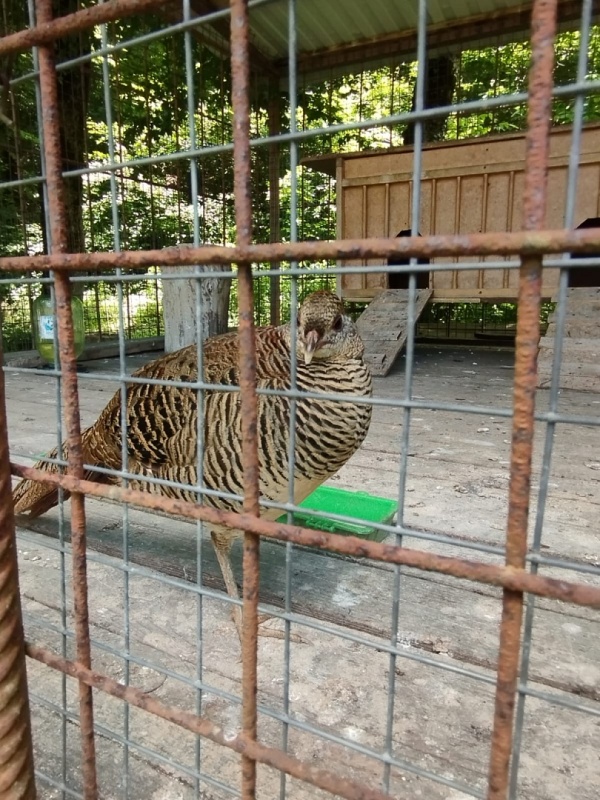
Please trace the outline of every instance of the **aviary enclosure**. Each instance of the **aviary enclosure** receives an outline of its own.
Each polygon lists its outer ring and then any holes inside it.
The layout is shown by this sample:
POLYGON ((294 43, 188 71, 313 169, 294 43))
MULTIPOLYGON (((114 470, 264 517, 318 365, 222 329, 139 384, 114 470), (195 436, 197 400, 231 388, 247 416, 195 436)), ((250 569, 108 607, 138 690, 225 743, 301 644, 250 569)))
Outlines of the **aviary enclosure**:
MULTIPOLYGON (((119 248, 150 249, 194 241, 194 224, 203 243, 230 244, 235 240, 232 156, 227 149, 232 123, 229 64, 220 34, 194 34, 196 146, 205 150, 197 194, 201 203, 195 224, 188 166, 176 156, 189 142, 186 72, 179 35, 153 35, 166 20, 145 15, 109 24, 103 34, 96 27, 60 41, 58 80, 67 193, 70 249, 109 250, 115 247, 113 193, 119 204, 119 248), (111 46, 110 81, 110 136, 105 93, 106 67, 99 58, 84 59, 82 54, 104 46, 111 46), (117 161, 135 164, 119 171, 113 183, 102 165, 112 153, 117 161), (124 46, 131 37, 142 41, 134 47, 124 46)), ((417 64, 411 51, 373 61, 361 60, 315 69, 303 61, 299 75, 296 117, 299 130, 316 132, 301 139, 296 222, 301 239, 333 239, 341 222, 335 167, 335 154, 396 148, 411 141, 410 122, 352 128, 352 122, 407 113, 413 105, 417 64)), ((459 142, 493 134, 514 134, 525 129, 526 105, 493 103, 485 112, 458 107, 487 97, 497 98, 525 90, 531 45, 521 36, 503 34, 477 39, 465 27, 464 42, 433 57, 427 82, 428 105, 446 105, 448 112, 429 122, 424 141, 459 142)), ((0 231, 3 254, 34 254, 44 250, 46 222, 39 187, 33 179, 39 172, 39 136, 31 53, 19 53, 5 58, 2 157, 3 182, 11 184, 4 193, 0 231)), ((289 238, 291 192, 289 142, 253 147, 253 232, 258 242, 289 238)), ((280 78, 256 68, 251 73, 251 130, 256 140, 289 125, 289 93, 280 78)), ((43 287, 40 283, 4 284, 0 296, 5 353, 32 349, 33 302, 43 287)), ((126 339, 159 337, 164 334, 161 282, 138 281, 124 284, 126 339)), ((81 274, 76 291, 84 300, 87 343, 118 339, 118 312, 115 286, 105 282, 86 282, 81 274)), ((256 322, 263 325, 289 316, 290 280, 262 278, 256 281, 256 322)), ((565 84, 576 78, 579 34, 569 29, 557 37, 556 81, 565 84)), ((469 316, 487 314, 490 324, 515 321, 513 308, 496 306, 480 309, 432 309, 424 317, 434 323, 440 314, 468 324, 469 316)), ((3 6, 4 32, 9 33, 28 23, 25 5, 6 1, 3 6)), ((553 125, 572 124, 573 104, 559 95, 552 104, 553 125)), ((399 195, 389 222, 390 236, 407 227, 407 203, 399 195)), ((592 25, 589 46, 589 79, 596 77, 600 36, 592 25)), ((310 282, 300 277, 301 294, 319 286, 335 287, 335 278, 318 272, 310 282)), ((585 101, 584 120, 598 119, 598 101, 593 94, 585 101)), ((384 215, 369 201, 381 223, 366 222, 365 235, 381 235, 384 215)), ((234 324, 237 310, 235 288, 231 294, 229 319, 219 320, 221 329, 234 324)), ((359 222, 343 236, 362 236, 363 223, 359 222)), ((407 151, 401 169, 408 176, 412 154, 407 151)), ((504 221, 499 210, 489 223, 499 228, 504 221)), ((519 208, 506 227, 518 226, 519 208)), ((61 4, 60 14, 80 7, 75 1, 70 8, 61 4)), ((321 260, 310 265, 317 270, 329 262, 321 260)), ((365 280, 381 283, 381 276, 365 280)), ((474 197, 470 207, 481 206, 474 197)))
MULTIPOLYGON (((482 0, 444 5, 430 0, 316 3, 311 0, 108 0, 102 3, 4 0, 0 52, 0 294, 4 359, 0 436, 0 753, 0 794, 13 798, 312 798, 333 795, 348 798, 596 798, 599 696, 598 427, 598 288, 573 277, 598 274, 600 228, 578 226, 599 216, 600 31, 593 2, 482 0), (403 293, 405 350, 360 404, 373 407, 367 440, 325 487, 349 497, 392 502, 394 517, 367 521, 347 505, 326 510, 293 502, 305 403, 344 403, 343 395, 301 387, 303 351, 295 352, 299 304, 318 288, 339 291, 356 319, 384 289, 403 293), (81 434, 117 391, 125 409, 132 387, 148 384, 191 391, 198 409, 197 480, 191 485, 133 472, 126 442, 118 470, 84 464, 81 434), (205 482, 203 410, 214 393, 239 392, 242 492, 205 482), (288 494, 285 503, 260 496, 261 435, 256 413, 270 396, 286 407, 288 494), (290 322, 291 375, 275 388, 256 387, 255 326, 290 322), (494 330, 514 332, 514 347, 481 350, 416 343, 439 325, 489 319, 494 330), (212 385, 201 342, 225 331, 239 331, 239 385, 212 385), (59 506, 37 519, 13 518, 10 475, 59 487, 59 506), (197 373, 170 381, 134 374, 154 357, 197 342, 197 373), (244 531, 232 554, 241 597, 228 597, 210 545, 211 524, 244 531), (41 296, 51 305, 51 356, 44 367, 34 354, 41 296), (86 348, 77 361, 77 297, 84 307, 86 348), (425 286, 434 300, 417 323, 417 296, 425 286), (242 608, 241 642, 230 620, 232 607, 242 608), (214 510, 212 496, 233 504, 230 511, 214 510), (540 342, 540 326, 553 308, 552 324, 540 342), (174 499, 182 488, 197 501, 174 499)), ((330 458, 325 437, 311 444, 320 459, 330 458)))

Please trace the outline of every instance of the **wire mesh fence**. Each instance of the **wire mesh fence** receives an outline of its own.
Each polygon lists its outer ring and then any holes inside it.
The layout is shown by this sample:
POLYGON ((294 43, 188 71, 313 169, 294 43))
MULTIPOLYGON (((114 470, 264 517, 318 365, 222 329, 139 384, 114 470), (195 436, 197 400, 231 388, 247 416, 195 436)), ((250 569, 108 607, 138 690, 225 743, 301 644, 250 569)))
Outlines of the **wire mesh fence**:
MULTIPOLYGON (((599 228, 577 230, 582 126, 595 107, 599 81, 588 61, 597 46, 592 4, 536 0, 531 11, 531 43, 518 56, 531 65, 529 81, 458 97, 440 57, 435 92, 422 69, 437 34, 427 0, 410 5, 415 39, 406 73, 415 83, 399 105, 367 104, 339 123, 325 113, 306 121, 301 73, 318 11, 294 0, 233 0, 229 5, 123 0, 70 8, 73 13, 53 22, 50 0, 31 1, 21 31, 0 39, 0 57, 21 53, 27 67, 13 85, 31 93, 38 139, 28 145, 27 171, 5 175, 2 192, 15 192, 29 215, 27 248, 3 251, 1 288, 30 314, 41 279, 56 307, 52 369, 4 368, 0 425, 2 597, 4 716, 19 723, 0 727, 5 759, 0 779, 20 798, 43 797, 319 797, 331 793, 345 798, 595 797, 598 705, 597 642, 600 568, 596 542, 598 395, 561 389, 574 301, 568 285, 571 252, 581 269, 598 267, 599 228), (479 113, 505 122, 511 108, 528 117, 520 229, 421 236, 424 139, 479 113), (413 148, 410 202, 411 236, 347 239, 341 227, 330 178, 308 178, 299 161, 345 133, 390 136, 401 126, 413 148), (418 276, 457 269, 507 270, 519 275, 515 350, 451 355, 416 346, 418 276), (389 377, 371 381, 356 344, 356 328, 331 295, 313 292, 340 287, 344 275, 402 275, 407 299, 406 350, 389 377), (334 511, 311 506, 312 492, 325 480, 392 499, 396 516, 370 523, 373 538, 339 533, 340 527, 365 523, 345 503, 334 511), (77 376, 71 298, 83 292, 83 302, 118 341, 118 357, 77 376), (170 312, 191 330, 197 344, 154 361, 127 353, 127 339, 160 333, 160 306, 180 286, 170 312), (551 109, 567 108, 572 125, 565 196, 547 196, 551 109), (536 393, 543 274, 558 269, 549 390, 536 393), (284 90, 286 107, 253 114, 251 67, 284 90), (573 21, 577 61, 554 66, 558 8, 573 21), (238 333, 206 341, 210 316, 226 289, 225 329, 235 307, 238 333), (19 529, 15 547, 10 472, 27 480, 28 506, 16 492, 19 529), (544 230, 547 203, 561 203, 563 228, 544 230), (97 103, 89 116, 81 97, 92 74, 97 103), (87 141, 64 132, 94 116, 87 141), (159 73, 173 84, 168 103, 151 79, 159 73), (284 228, 265 187, 288 209, 284 228), (297 525, 305 497, 315 527, 297 525), (244 574, 241 597, 229 559, 244 574), (18 601, 16 547, 19 551, 22 612, 18 601), (23 650, 28 655, 29 701, 24 681, 23 650), (290 318, 284 327, 255 329, 261 324, 290 318), (139 120, 125 124, 125 107, 138 111, 139 120), (138 19, 135 14, 154 10, 167 16, 138 19), (311 208, 326 221, 311 228, 311 208), (214 53, 229 54, 231 69, 214 53)), ((593 334, 597 289, 590 288, 582 326, 593 334)), ((579 377, 597 390, 597 362, 579 377)), ((326 111, 336 99, 329 90, 322 95, 326 111)))
MULTIPOLYGON (((188 144, 186 79, 180 31, 157 33, 165 17, 148 15, 111 22, 104 31, 94 28, 61 39, 57 46, 59 110, 68 123, 62 135, 67 210, 69 215, 69 250, 110 250, 113 246, 111 172, 100 169, 110 150, 108 125, 103 97, 105 76, 101 58, 86 58, 87 52, 110 48, 111 135, 116 158, 138 165, 120 170, 114 190, 120 211, 120 240, 125 249, 156 248, 193 241, 193 223, 189 167, 176 156, 188 144)), ((417 64, 413 54, 400 54, 388 63, 376 67, 367 62, 315 75, 300 74, 297 95, 297 125, 303 131, 322 130, 302 143, 303 159, 328 152, 367 151, 413 143, 415 126, 411 121, 330 132, 334 125, 408 113, 413 109, 417 64)), ((488 111, 461 111, 462 105, 525 90, 531 48, 528 42, 510 42, 499 33, 496 47, 465 44, 451 52, 427 57, 426 105, 447 107, 450 111, 427 123, 424 133, 426 141, 450 140, 524 130, 527 104, 495 105, 488 111)), ((32 53, 24 50, 8 60, 3 74, 10 89, 10 124, 2 142, 4 181, 13 186, 5 191, 0 245, 5 254, 34 254, 46 248, 42 196, 35 178, 40 172, 32 53)), ((198 189, 201 240, 224 244, 235 241, 231 152, 208 153, 207 148, 225 146, 231 137, 230 71, 224 48, 194 29, 196 143, 205 149, 198 189)), ((256 241, 267 241, 275 235, 289 239, 290 183, 288 144, 283 143, 253 150, 254 228, 256 241)), ((335 239, 337 218, 335 178, 304 167, 298 175, 297 215, 300 239, 335 239)), ((0 291, 0 307, 5 324, 4 352, 33 348, 33 301, 42 289, 34 284, 26 290, 0 291)), ((289 117, 289 97, 255 70, 251 74, 252 138, 267 137, 289 117)), ((141 286, 126 309, 126 338, 140 338, 163 335, 160 285, 141 286)), ((85 300, 86 329, 91 342, 117 338, 117 323, 106 288, 91 283, 77 289, 85 300)), ((271 298, 273 281, 266 277, 255 281, 255 317, 258 325, 279 321, 281 299, 284 322, 288 319, 291 290, 288 280, 279 280, 279 291, 271 298)), ((580 32, 563 31, 556 38, 557 79, 566 84, 575 80, 580 32)), ((5 1, 4 27, 6 34, 27 24, 25 7, 5 1)), ((551 112, 555 125, 573 122, 573 103, 567 98, 556 98, 551 112)), ((600 39, 597 26, 590 26, 588 79, 594 80, 600 39)), ((584 121, 598 119, 595 95, 588 96, 584 109, 584 121)), ((335 288, 333 276, 321 274, 313 286, 335 288)), ((237 310, 233 291, 228 323, 234 328, 237 310)), ((126 300, 133 287, 125 286, 126 300)))

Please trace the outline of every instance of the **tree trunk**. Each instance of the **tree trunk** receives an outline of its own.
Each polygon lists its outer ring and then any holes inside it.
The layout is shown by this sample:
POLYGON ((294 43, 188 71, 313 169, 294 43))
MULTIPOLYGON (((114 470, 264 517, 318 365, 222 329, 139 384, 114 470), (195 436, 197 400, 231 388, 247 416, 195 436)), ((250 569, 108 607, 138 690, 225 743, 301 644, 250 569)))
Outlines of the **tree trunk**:
MULTIPOLYGON (((269 162, 268 171, 269 193, 269 242, 274 243, 281 241, 280 208, 280 146, 278 142, 273 142, 269 147, 269 162)), ((281 321, 281 284, 279 275, 270 276, 270 325, 279 325, 281 321)), ((269 136, 278 136, 281 131, 281 98, 274 88, 270 88, 272 93, 269 101, 268 112, 269 136)), ((269 266, 273 270, 279 269, 280 264, 274 262, 269 266)))
MULTIPOLYGON (((87 167, 86 129, 91 67, 89 61, 66 70, 57 72, 61 147, 62 153, 62 169, 65 171, 87 167)), ((83 219, 83 184, 81 176, 64 179, 64 198, 66 207, 68 252, 76 253, 85 251, 85 237, 83 219)), ((91 41, 90 34, 87 30, 74 35, 60 38, 55 45, 55 56, 58 64, 89 52, 91 41)), ((79 9, 79 0, 53 0, 53 16, 63 16, 79 9)), ((84 287, 82 283, 73 283, 72 292, 82 297, 84 287)))
MULTIPOLYGON (((162 281, 163 297, 163 313, 165 332, 165 352, 172 352, 197 341, 196 326, 196 284, 199 286, 202 312, 202 320, 201 333, 203 338, 226 332, 228 328, 228 314, 230 289, 231 283, 230 279, 216 277, 203 279, 185 278, 162 281)), ((168 274, 179 273, 190 273, 191 267, 175 267, 168 270, 168 274)), ((228 271, 228 265, 212 265, 204 269, 216 272, 228 271)))
MULTIPOLYGON (((451 56, 445 55, 428 59, 426 63, 424 108, 432 108, 451 105, 453 97, 455 85, 454 62, 451 56)), ((447 116, 442 116, 437 118, 425 121, 422 126, 423 142, 440 141, 444 139, 447 116)), ((403 138, 405 145, 414 145, 416 123, 411 121, 406 127, 403 138)), ((412 110, 416 109, 416 86, 414 88, 412 110)))

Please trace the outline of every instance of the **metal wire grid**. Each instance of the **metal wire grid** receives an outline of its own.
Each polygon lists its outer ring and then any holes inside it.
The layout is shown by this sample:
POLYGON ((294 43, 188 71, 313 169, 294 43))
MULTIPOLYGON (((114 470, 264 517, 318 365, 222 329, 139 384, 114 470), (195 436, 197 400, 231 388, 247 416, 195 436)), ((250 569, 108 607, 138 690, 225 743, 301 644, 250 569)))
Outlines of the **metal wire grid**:
MULTIPOLYGON (((78 438, 77 386, 69 325, 67 269, 98 259, 96 269, 155 263, 238 263, 240 290, 241 341, 243 348, 242 394, 246 427, 244 451, 248 473, 256 462, 256 444, 251 434, 253 414, 252 261, 290 260, 290 267, 280 271, 260 270, 261 275, 289 275, 295 302, 298 278, 308 272, 295 262, 303 258, 409 255, 528 253, 521 264, 521 283, 514 410, 423 401, 413 398, 414 325, 409 325, 404 397, 364 401, 403 409, 402 454, 399 465, 398 524, 378 527, 396 535, 396 546, 362 542, 291 527, 292 501, 280 507, 289 514, 287 526, 258 520, 258 485, 247 479, 243 514, 225 513, 129 491, 125 455, 122 468, 123 489, 108 489, 81 480, 82 466, 72 455, 67 475, 50 477, 13 465, 13 471, 73 489, 72 546, 74 557, 74 590, 80 605, 74 632, 67 624, 65 523, 61 516, 61 540, 47 545, 58 550, 62 563, 62 625, 44 627, 62 638, 61 657, 29 641, 28 655, 80 680, 81 704, 79 715, 68 710, 64 678, 62 704, 54 708, 62 719, 63 781, 39 775, 66 796, 96 797, 96 784, 92 709, 90 685, 126 700, 124 735, 96 725, 95 730, 123 743, 124 752, 124 796, 128 796, 129 753, 145 749, 128 735, 129 704, 141 707, 243 754, 242 798, 255 797, 256 762, 270 764, 281 771, 280 797, 287 796, 286 774, 346 797, 383 797, 382 793, 309 767, 286 754, 290 729, 303 730, 382 763, 383 788, 388 789, 392 767, 408 771, 479 798, 484 792, 396 757, 392 745, 396 658, 406 658, 488 684, 496 682, 487 673, 450 664, 401 648, 397 639, 403 565, 494 584, 505 589, 488 798, 507 797, 516 797, 518 757, 527 695, 597 715, 594 705, 531 688, 526 681, 536 594, 598 608, 600 592, 595 586, 556 581, 538 574, 539 564, 599 576, 600 569, 542 556, 540 550, 555 427, 562 422, 598 426, 600 419, 558 413, 558 376, 566 300, 567 268, 561 271, 555 358, 549 412, 533 412, 540 261, 543 253, 599 248, 595 232, 536 234, 543 221, 543 174, 548 133, 546 111, 551 95, 551 36, 555 23, 556 3, 538 1, 534 9, 534 65, 531 77, 526 231, 533 233, 462 238, 443 237, 370 242, 296 243, 292 228, 291 244, 255 246, 250 245, 249 149, 275 139, 248 141, 247 9, 255 4, 235 0, 231 3, 233 96, 236 123, 234 142, 224 148, 235 151, 237 248, 199 248, 199 236, 189 250, 65 257, 61 252, 62 224, 59 201, 60 173, 54 126, 45 119, 45 173, 54 256, 31 259, 1 259, 1 269, 53 267, 63 362, 51 373, 57 379, 58 438, 61 442, 60 387, 62 383, 68 440, 75 445, 78 438), (476 550, 496 558, 505 555, 504 548, 480 545, 416 529, 403 521, 411 411, 416 408, 494 415, 513 419, 511 498, 505 567, 402 548, 403 536, 476 550), (106 643, 91 639, 86 619, 85 527, 80 493, 123 499, 123 560, 119 564, 90 551, 87 562, 108 564, 124 573, 125 595, 123 648, 111 648, 128 665, 157 666, 130 653, 127 582, 130 575, 144 575, 195 594, 198 606, 196 677, 170 673, 196 692, 195 714, 168 707, 128 685, 121 685, 91 670, 90 650, 111 650, 106 643), (390 662, 385 746, 380 752, 295 718, 289 711, 291 625, 298 624, 389 653, 390 662), (292 542, 394 564, 393 625, 389 644, 326 625, 291 611, 292 542), (210 685, 202 679, 202 598, 222 596, 202 585, 202 521, 220 521, 245 530, 244 591, 243 693, 241 698, 210 685), (286 541, 286 589, 284 609, 274 614, 285 621, 283 712, 256 704, 256 632, 259 533, 286 541), (128 557, 127 500, 149 509, 166 510, 197 520, 197 585, 158 575, 133 564, 128 557), (533 547, 526 553, 527 504, 531 474, 531 440, 534 418, 545 423, 547 432, 533 547), (201 715, 205 691, 242 706, 243 733, 230 739, 201 715), (78 720, 83 734, 84 794, 66 785, 66 721, 78 720), (258 712, 283 722, 282 751, 271 751, 255 740, 258 712), (519 681, 517 675, 523 592, 529 592, 519 681), (66 659, 73 640, 78 644, 76 662, 66 659), (517 697, 517 726, 512 736, 512 712, 517 697), (510 747, 514 766, 509 774, 510 747)), ((586 81, 583 55, 576 84, 554 89, 554 94, 573 95, 577 104, 571 155, 565 229, 572 225, 577 175, 578 141, 586 92, 598 88, 586 81)), ((190 774, 198 788, 205 783, 237 796, 237 790, 202 772, 201 738, 197 738, 193 769, 146 748, 146 755, 190 774)), ((420 81, 415 113, 399 115, 394 121, 416 120, 414 186, 420 187, 421 123, 441 109, 423 109, 423 88, 420 81)), ((52 109, 53 70, 40 28, 26 42, 40 44, 42 107, 52 109)), ((290 61, 289 77, 290 97, 295 98, 295 1, 288 0, 290 61)), ((216 15, 191 20, 188 2, 184 3, 184 23, 156 34, 186 30, 186 67, 191 75, 189 30, 216 15)), ((308 133, 296 131, 293 113, 290 132, 281 136, 291 144, 292 198, 296 202, 297 143, 308 133)), ((152 3, 121 2, 118 9, 110 2, 90 10, 105 21, 125 8, 151 7, 152 3)), ((195 148, 191 124, 191 148, 175 157, 191 160, 192 187, 199 157, 218 148, 195 148)), ((426 1, 419 1, 419 61, 426 53, 426 1)), ((126 375, 122 310, 120 316, 120 391, 134 381, 126 375)), ((582 41, 590 30, 591 2, 583 1, 582 41)), ((48 20, 48 4, 42 0, 37 3, 37 24, 48 20)), ((118 290, 134 276, 119 273, 101 278, 116 281, 118 290)), ((415 273, 410 280, 410 316, 414 322, 415 273)), ((419 210, 418 188, 413 194, 413 233, 419 210)), ((194 109, 193 76, 188 80, 190 116, 194 109)), ((110 48, 104 46, 99 54, 107 74, 110 48)), ((308 395, 293 387, 285 394, 295 401, 308 395)), ((115 173, 124 166, 112 160, 100 168, 115 173)), ((206 388, 227 389, 197 382, 199 404, 206 388)), ((199 291, 195 302, 198 321, 203 313, 199 291)), ((110 81, 106 81, 106 110, 110 114, 110 81)), ((501 99, 503 104, 527 99, 520 95, 501 99)), ((115 216, 115 252, 119 251, 118 220, 115 216)), ((206 275, 198 265, 193 273, 199 283, 206 275)), ((12 536, 10 519, 0 529, 12 536)), ((488 261, 467 268, 494 268, 488 261)), ((293 427, 289 475, 293 472, 293 427)), ((202 367, 202 348, 198 347, 199 375, 202 367)), ((94 379, 111 380, 110 375, 93 375, 94 379)), ((202 433, 199 423, 199 470, 202 433)), ((379 269, 359 267, 357 273, 379 269)), ((408 271, 385 266, 385 271, 408 271)), ((347 267, 329 269, 331 275, 347 267)))

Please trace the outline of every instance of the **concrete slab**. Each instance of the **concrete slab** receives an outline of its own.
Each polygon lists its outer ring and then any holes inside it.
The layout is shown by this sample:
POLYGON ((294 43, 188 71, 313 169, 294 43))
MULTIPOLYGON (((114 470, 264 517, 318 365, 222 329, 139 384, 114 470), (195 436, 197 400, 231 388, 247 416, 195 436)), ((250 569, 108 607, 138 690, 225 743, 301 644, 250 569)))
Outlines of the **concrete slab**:
MULTIPOLYGON (((290 712, 297 725, 289 730, 289 751, 315 765, 336 769, 378 787, 384 770, 375 755, 384 752, 390 667, 395 672, 392 753, 407 768, 391 770, 391 792, 396 797, 453 800, 467 796, 459 787, 484 788, 488 766, 501 595, 493 589, 410 570, 401 577, 399 638, 406 656, 392 663, 384 648, 389 643, 394 572, 382 566, 294 548, 292 566, 292 604, 307 624, 292 626, 306 641, 290 648, 290 712), (443 670, 466 669, 483 680, 443 670), (424 776, 438 774, 444 784, 424 776)), ((239 647, 209 539, 189 523, 129 509, 127 571, 123 567, 123 511, 113 504, 89 500, 89 585, 95 668, 132 683, 166 702, 193 710, 199 701, 194 682, 202 677, 201 712, 233 733, 238 728, 241 673, 239 647), (209 592, 199 600, 196 591, 200 537, 202 586, 209 592)), ((593 800, 600 780, 600 645, 598 612, 540 600, 536 605, 530 679, 534 688, 589 708, 596 717, 529 698, 526 705, 519 797, 528 800, 593 800)), ((465 550, 465 545, 502 545, 506 523, 510 422, 497 415, 414 410, 411 417, 405 521, 426 534, 444 533, 447 543, 406 536, 406 545, 490 561, 499 556, 465 550)), ((201 782, 195 784, 196 737, 133 708, 127 713, 120 702, 96 692, 99 763, 103 798, 144 797, 161 800, 236 797, 240 769, 236 755, 202 740, 200 747, 201 782), (129 789, 123 742, 129 725, 129 789)), ((600 429, 558 425, 544 525, 544 553, 583 566, 600 566, 600 429)), ((63 559, 58 509, 19 529, 21 580, 28 637, 61 651, 65 624, 67 654, 74 655, 68 552, 64 564, 66 604, 62 594, 63 559)), ((512 351, 417 347, 414 394, 425 399, 499 408, 511 405, 512 351)), ((76 792, 80 787, 76 685, 47 668, 29 662, 38 768, 60 783, 65 752, 67 784, 76 792), (64 727, 52 704, 61 706, 64 690, 69 715, 64 727)), ((55 445, 56 391, 52 377, 8 372, 6 378, 11 444, 17 460, 39 455, 55 445)), ((377 407, 367 441, 331 484, 396 498, 403 410, 377 407)), ((261 638, 259 648, 260 738, 269 745, 281 746, 285 675, 283 642, 261 638)), ((261 548, 261 599, 270 610, 283 607, 285 592, 285 547, 265 540, 261 548)), ((82 418, 90 424, 117 386, 92 380, 98 369, 115 373, 115 362, 91 362, 81 380, 82 418)), ((562 391, 561 410, 588 416, 600 416, 600 402, 590 393, 562 391)), ((404 377, 402 356, 389 376, 375 381, 377 396, 401 397, 404 377)), ((279 797, 279 775, 260 768, 260 798, 279 797)), ((328 796, 289 780, 287 797, 300 800, 328 796)), ((544 425, 537 424, 534 493, 538 486, 544 425)), ((62 797, 56 790, 40 781, 40 798, 62 797)), ((241 578, 241 549, 235 545, 234 568, 241 578)), ((579 579, 598 585, 600 577, 589 573, 579 579)), ((128 359, 132 369, 146 359, 140 355, 128 359)), ((574 572, 544 570, 550 574, 576 577, 574 572)), ((538 407, 547 404, 547 392, 540 391, 538 407)), ((64 509, 67 533, 70 507, 64 509)))

